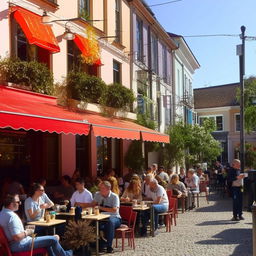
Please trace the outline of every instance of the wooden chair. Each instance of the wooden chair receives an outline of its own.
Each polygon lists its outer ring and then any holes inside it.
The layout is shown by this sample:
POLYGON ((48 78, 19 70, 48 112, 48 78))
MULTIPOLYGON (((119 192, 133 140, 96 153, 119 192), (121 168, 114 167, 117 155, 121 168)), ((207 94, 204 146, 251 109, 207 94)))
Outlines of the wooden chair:
POLYGON ((32 254, 31 255, 31 251, 17 252, 11 252, 10 248, 9 247, 8 241, 5 234, 1 226, 0 228, 0 255, 3 256, 29 256, 34 255, 32 256, 38 255, 42 255, 47 256, 48 254, 46 249, 44 248, 40 248, 34 249, 32 254))
POLYGON ((199 188, 200 193, 199 191, 200 197, 207 197, 206 198, 208 205, 209 203, 209 188, 208 186, 209 182, 207 181, 200 181, 199 188), (205 195, 203 195, 205 196, 201 195, 201 193, 205 193, 205 195))
POLYGON ((137 216, 137 212, 133 211, 132 211, 130 220, 128 224, 128 226, 121 225, 120 227, 115 230, 116 242, 116 248, 118 244, 118 238, 122 237, 122 252, 124 249, 124 241, 127 236, 128 240, 128 245, 132 247, 135 251, 135 228, 137 216))
POLYGON ((127 225, 130 223, 130 219, 132 215, 132 211, 133 212, 132 206, 128 206, 120 205, 119 212, 120 215, 122 219, 122 224, 126 224, 127 225))

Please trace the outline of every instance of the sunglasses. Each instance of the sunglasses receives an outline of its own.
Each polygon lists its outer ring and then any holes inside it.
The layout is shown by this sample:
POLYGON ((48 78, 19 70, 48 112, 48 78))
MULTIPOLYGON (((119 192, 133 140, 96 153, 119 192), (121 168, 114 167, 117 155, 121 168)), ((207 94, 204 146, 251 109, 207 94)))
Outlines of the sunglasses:
POLYGON ((42 189, 37 190, 43 192, 46 190, 42 189))

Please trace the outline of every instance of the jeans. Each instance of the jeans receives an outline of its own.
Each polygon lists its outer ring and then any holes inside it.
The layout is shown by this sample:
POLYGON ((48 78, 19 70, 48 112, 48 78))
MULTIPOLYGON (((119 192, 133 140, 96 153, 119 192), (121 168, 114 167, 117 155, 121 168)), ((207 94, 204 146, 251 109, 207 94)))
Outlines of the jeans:
POLYGON ((233 205, 233 216, 236 217, 240 216, 242 215, 242 211, 243 195, 241 189, 241 187, 232 187, 232 191, 233 205))
MULTIPOLYGON (((154 229, 156 230, 158 227, 159 219, 159 215, 157 214, 165 212, 168 210, 168 205, 159 204, 155 204, 153 205, 152 205, 154 212, 154 229)), ((141 213, 142 228, 141 229, 141 235, 144 235, 146 233, 147 227, 150 217, 150 210, 146 210, 148 211, 143 211, 143 213, 141 213)))
POLYGON ((105 237, 107 241, 105 244, 101 244, 104 248, 104 246, 108 247, 112 247, 112 243, 114 238, 115 233, 115 229, 119 227, 120 227, 121 223, 121 218, 116 217, 112 216, 106 221, 100 223, 100 230, 103 230, 104 232, 105 237))
POLYGON ((151 207, 153 207, 154 213, 154 223, 155 231, 158 227, 159 219, 159 217, 158 213, 162 213, 167 211, 168 209, 168 205, 159 204, 155 204, 151 207))
MULTIPOLYGON (((34 249, 41 248, 46 248, 49 256, 72 256, 73 254, 72 250, 66 251, 62 248, 59 242, 56 237, 52 236, 43 236, 41 237, 36 237, 34 241, 34 249)), ((28 242, 24 244, 20 244, 16 243, 15 246, 12 246, 10 251, 15 252, 30 251, 31 249, 31 241, 33 240, 29 240, 28 242)))

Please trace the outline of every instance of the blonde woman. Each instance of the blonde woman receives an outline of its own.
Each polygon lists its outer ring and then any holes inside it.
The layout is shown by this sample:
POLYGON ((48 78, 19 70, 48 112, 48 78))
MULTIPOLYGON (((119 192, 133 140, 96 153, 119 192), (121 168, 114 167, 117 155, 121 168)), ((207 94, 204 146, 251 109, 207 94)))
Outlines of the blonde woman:
POLYGON ((167 190, 173 190, 177 191, 178 195, 177 196, 178 198, 182 196, 186 197, 188 193, 186 188, 184 184, 185 183, 180 182, 179 180, 179 176, 177 174, 173 174, 171 177, 170 182, 167 186, 167 190))
POLYGON ((135 199, 139 201, 143 200, 142 199, 141 184, 140 180, 134 179, 132 179, 129 184, 127 188, 125 190, 122 196, 121 197, 121 201, 126 202, 130 202, 135 199))
POLYGON ((111 176, 106 180, 110 182, 111 186, 111 191, 117 195, 119 196, 120 193, 119 186, 118 182, 116 178, 112 176, 111 176))

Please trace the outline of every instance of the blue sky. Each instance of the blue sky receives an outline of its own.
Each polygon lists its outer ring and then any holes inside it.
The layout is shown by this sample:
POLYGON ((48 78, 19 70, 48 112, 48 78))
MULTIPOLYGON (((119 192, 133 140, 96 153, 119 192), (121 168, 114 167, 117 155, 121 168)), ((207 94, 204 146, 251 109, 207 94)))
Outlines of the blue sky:
MULTIPOLYGON (((151 7, 157 18, 166 31, 184 35, 232 34, 241 34, 240 26, 246 26, 246 30, 245 35, 250 36, 256 36, 256 0, 184 0, 166 5, 151 7)), ((193 38, 184 37, 202 67, 195 72, 193 86, 195 88, 225 84, 239 81, 239 60, 236 54, 236 45, 241 44, 240 37, 211 37, 193 38)), ((245 76, 256 75, 256 40, 252 41, 246 41, 245 54, 245 76)), ((150 5, 171 1, 169 0, 145 0, 150 5)))

